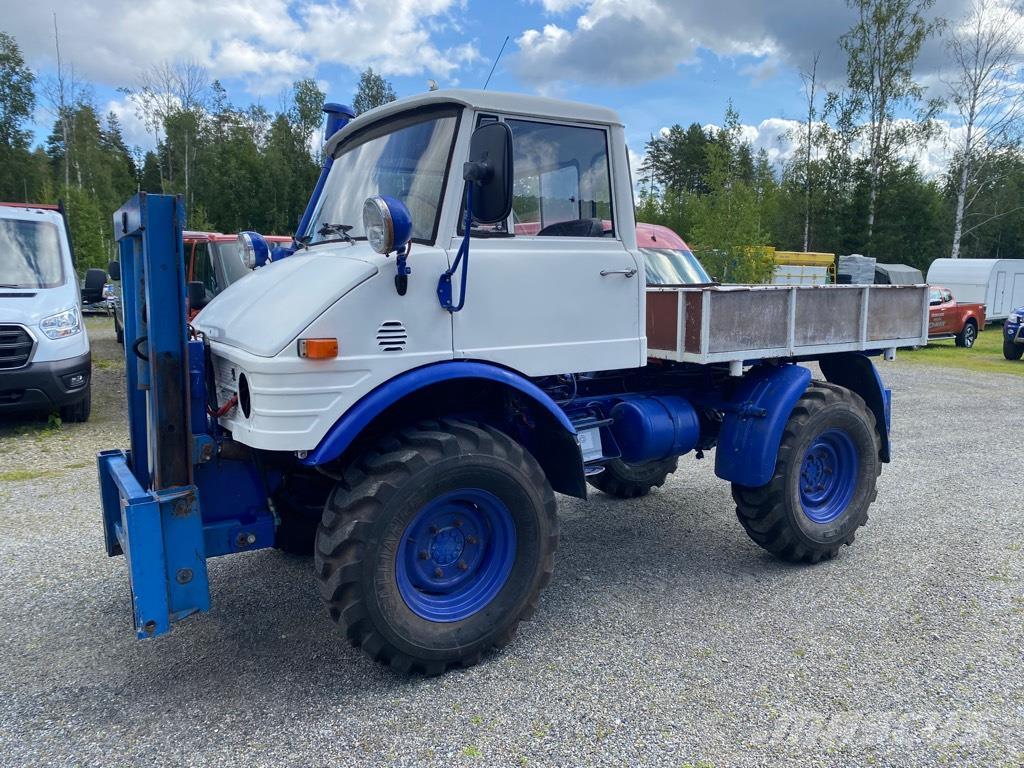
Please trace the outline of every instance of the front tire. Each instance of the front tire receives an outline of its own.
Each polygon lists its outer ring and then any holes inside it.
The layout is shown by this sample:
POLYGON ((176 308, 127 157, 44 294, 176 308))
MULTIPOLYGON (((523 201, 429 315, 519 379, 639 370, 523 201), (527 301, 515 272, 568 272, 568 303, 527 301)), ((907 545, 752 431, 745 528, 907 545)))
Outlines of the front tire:
POLYGON ((618 459, 608 462, 603 471, 588 478, 588 482, 594 487, 612 497, 623 499, 639 498, 645 496, 655 487, 661 487, 669 475, 675 472, 678 466, 678 456, 667 459, 639 464, 629 464, 618 459))
POLYGON ((62 422, 67 423, 81 423, 87 421, 91 413, 91 384, 86 386, 86 389, 82 398, 76 402, 59 408, 59 415, 62 422))
POLYGON ((1013 340, 1004 338, 1003 343, 1003 352, 1004 358, 1011 361, 1020 360, 1023 355, 1024 357, 1024 344, 1016 344, 1013 340))
POLYGON ((815 381, 795 406, 786 425, 777 456, 775 472, 768 484, 759 487, 731 486, 739 520, 754 543, 785 560, 813 563, 834 557, 842 546, 853 543, 857 529, 867 522, 869 506, 876 496, 876 481, 881 469, 878 436, 874 418, 860 397, 848 389, 815 381))
POLYGON ((317 535, 314 559, 320 589, 332 617, 352 644, 398 671, 439 674, 453 664, 474 665, 488 649, 509 643, 520 621, 529 618, 536 609, 540 592, 550 580, 558 534, 555 497, 537 461, 510 437, 488 426, 448 420, 405 429, 385 440, 350 467, 329 498, 317 535))
POLYGON ((955 340, 956 346, 967 348, 972 348, 977 338, 978 330, 976 322, 972 320, 968 320, 960 333, 956 335, 955 340))

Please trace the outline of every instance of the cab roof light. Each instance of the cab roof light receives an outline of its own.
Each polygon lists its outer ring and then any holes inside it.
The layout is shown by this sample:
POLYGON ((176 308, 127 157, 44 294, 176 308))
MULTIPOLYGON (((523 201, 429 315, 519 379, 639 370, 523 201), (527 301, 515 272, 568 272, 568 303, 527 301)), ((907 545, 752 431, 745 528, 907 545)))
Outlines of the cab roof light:
POLYGON ((329 359, 337 357, 339 349, 338 339, 334 338, 314 338, 310 339, 298 339, 298 356, 310 359, 329 359))

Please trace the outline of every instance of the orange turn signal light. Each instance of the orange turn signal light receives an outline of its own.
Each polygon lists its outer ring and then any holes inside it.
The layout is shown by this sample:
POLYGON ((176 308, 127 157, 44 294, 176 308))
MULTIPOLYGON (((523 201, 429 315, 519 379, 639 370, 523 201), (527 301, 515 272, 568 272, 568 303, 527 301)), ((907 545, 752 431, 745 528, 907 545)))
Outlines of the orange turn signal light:
POLYGON ((315 338, 311 339, 298 339, 298 353, 300 357, 312 359, 329 359, 337 357, 339 349, 339 345, 337 339, 333 338, 315 338))

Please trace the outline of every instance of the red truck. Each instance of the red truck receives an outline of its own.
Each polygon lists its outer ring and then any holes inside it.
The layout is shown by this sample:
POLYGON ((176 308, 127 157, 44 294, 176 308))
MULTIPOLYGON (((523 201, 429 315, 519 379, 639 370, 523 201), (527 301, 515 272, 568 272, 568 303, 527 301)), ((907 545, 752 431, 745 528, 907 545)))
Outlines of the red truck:
POLYGON ((929 339, 954 338, 957 346, 968 348, 973 347, 979 332, 986 326, 985 305, 980 303, 961 303, 956 301, 950 290, 941 286, 931 285, 929 297, 929 339))

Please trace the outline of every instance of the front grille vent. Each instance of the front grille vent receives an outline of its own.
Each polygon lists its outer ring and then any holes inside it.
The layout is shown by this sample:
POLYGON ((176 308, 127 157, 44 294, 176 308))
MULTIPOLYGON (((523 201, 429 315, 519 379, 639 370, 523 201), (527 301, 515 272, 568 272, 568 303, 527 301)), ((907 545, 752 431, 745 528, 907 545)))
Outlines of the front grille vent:
POLYGON ((379 328, 377 332, 376 338, 379 348, 385 352, 398 352, 404 350, 407 340, 407 333, 402 321, 385 321, 379 328))
POLYGON ((17 325, 0 325, 0 370, 7 369, 14 369, 22 367, 28 363, 34 344, 33 340, 24 327, 17 325))

